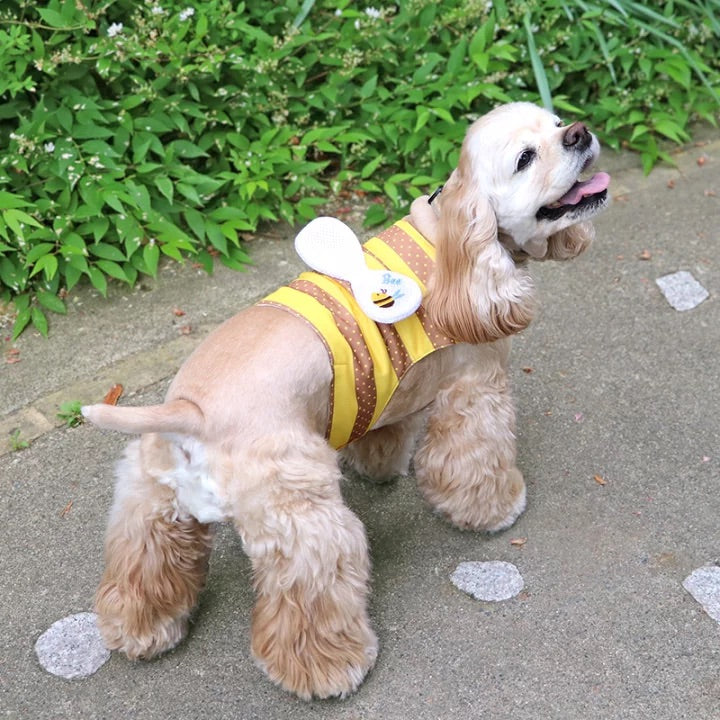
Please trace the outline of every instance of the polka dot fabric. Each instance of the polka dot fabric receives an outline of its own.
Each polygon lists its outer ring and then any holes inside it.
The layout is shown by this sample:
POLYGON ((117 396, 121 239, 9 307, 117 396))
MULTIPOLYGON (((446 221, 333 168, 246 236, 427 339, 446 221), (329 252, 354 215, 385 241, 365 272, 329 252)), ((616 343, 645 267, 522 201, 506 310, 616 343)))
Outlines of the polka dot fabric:
MULTIPOLYGON (((399 382, 412 365, 430 352, 454 343, 429 321, 422 304, 414 316, 394 324, 374 323, 364 316, 354 299, 347 283, 315 273, 305 273, 288 285, 293 293, 276 291, 258 304, 285 309, 307 321, 323 340, 333 365, 334 379, 329 399, 330 413, 327 436, 335 447, 342 447, 368 432, 390 400, 399 382), (357 409, 352 419, 335 404, 351 393, 356 402, 357 409), (340 375, 354 377, 354 388, 338 388, 336 384, 340 375), (352 373, 339 373, 339 365, 349 357, 352 373), (326 329, 327 312, 332 316, 332 333, 326 329), (382 371, 386 365, 391 366, 392 372, 382 371)), ((413 274, 422 286, 424 292, 434 267, 434 248, 407 223, 400 221, 366 243, 363 248, 369 266, 413 274)))

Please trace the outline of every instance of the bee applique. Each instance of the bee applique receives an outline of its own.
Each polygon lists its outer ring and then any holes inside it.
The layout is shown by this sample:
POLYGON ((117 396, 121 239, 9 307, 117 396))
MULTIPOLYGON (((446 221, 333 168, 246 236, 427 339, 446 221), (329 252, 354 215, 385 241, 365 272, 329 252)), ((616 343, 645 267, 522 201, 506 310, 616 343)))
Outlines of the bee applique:
POLYGON ((388 293, 386 289, 381 288, 379 292, 373 292, 371 296, 372 302, 378 306, 384 308, 392 307, 395 303, 393 297, 388 293))
MULTIPOLYGON (((396 253, 392 250, 383 253, 383 241, 368 241, 371 247, 379 242, 378 256, 364 250, 353 230, 336 218, 322 217, 315 219, 299 232, 295 240, 295 247, 301 258, 317 273, 348 283, 350 292, 363 314, 376 323, 393 324, 414 315, 422 301, 422 290, 417 280, 390 268, 396 264, 396 253)), ((402 230, 395 230, 403 236, 411 237, 402 230)), ((408 226, 411 232, 415 232, 412 226, 408 226)), ((326 286, 324 292, 329 292, 326 286)))

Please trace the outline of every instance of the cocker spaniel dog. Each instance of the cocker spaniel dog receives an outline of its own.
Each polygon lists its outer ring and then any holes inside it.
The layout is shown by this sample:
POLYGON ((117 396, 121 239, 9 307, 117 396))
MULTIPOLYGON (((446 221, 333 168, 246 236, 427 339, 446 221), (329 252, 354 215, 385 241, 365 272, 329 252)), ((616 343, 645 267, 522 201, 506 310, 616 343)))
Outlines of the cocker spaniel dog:
POLYGON ((172 382, 164 404, 151 407, 87 406, 83 414, 98 426, 142 435, 130 443, 117 471, 118 477, 105 545, 105 570, 95 598, 99 627, 106 645, 133 658, 151 658, 176 646, 184 636, 205 579, 214 522, 232 521, 252 562, 256 603, 252 616, 252 655, 271 680, 302 698, 344 696, 356 690, 377 658, 378 642, 368 619, 369 552, 363 525, 342 500, 340 459, 363 476, 380 479, 408 474, 411 459, 419 488, 430 506, 459 528, 493 532, 509 527, 525 508, 525 485, 516 463, 513 405, 508 390, 509 337, 526 327, 533 317, 533 286, 527 270, 527 258, 566 260, 585 251, 594 234, 588 220, 606 205, 609 176, 601 172, 582 182, 579 178, 599 156, 599 142, 580 121, 566 126, 552 113, 526 103, 512 103, 493 110, 469 127, 457 166, 431 205, 426 197, 414 201, 409 216, 365 247, 369 267, 387 267, 391 255, 422 284, 424 302, 413 316, 384 327, 354 313, 352 294, 324 276, 303 276, 283 292, 300 299, 296 308, 274 295, 223 323, 195 350, 172 382), (335 351, 304 311, 324 302, 325 320, 331 316, 342 348, 335 351), (389 348, 383 357, 374 345, 380 333, 389 348), (389 379, 390 391, 377 389, 389 379))

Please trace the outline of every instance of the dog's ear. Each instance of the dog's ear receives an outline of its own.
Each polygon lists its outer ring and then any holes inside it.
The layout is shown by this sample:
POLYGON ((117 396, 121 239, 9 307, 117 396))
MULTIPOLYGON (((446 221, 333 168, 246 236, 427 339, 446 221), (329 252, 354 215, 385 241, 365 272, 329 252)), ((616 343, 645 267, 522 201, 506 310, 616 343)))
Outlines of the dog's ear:
POLYGON ((429 284, 426 306, 429 318, 447 335, 458 342, 479 343, 493 341, 524 329, 532 319, 534 307, 531 279, 524 268, 516 266, 509 254, 498 241, 496 217, 488 200, 466 181, 458 168, 452 175, 439 198, 439 218, 436 242, 436 267, 429 284))
POLYGON ((559 231, 551 236, 547 239, 548 249, 546 254, 543 259, 556 260, 566 260, 571 259, 579 255, 587 249, 593 241, 595 233, 592 223, 588 222, 583 222, 571 226, 559 231))

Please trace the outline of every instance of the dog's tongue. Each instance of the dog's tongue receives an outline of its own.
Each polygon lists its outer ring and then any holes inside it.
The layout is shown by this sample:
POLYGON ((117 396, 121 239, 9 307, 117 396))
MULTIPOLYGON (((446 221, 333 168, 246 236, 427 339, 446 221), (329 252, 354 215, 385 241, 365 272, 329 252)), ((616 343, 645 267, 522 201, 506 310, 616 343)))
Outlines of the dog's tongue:
POLYGON ((567 194, 560 198, 557 202, 564 205, 574 205, 580 202, 584 197, 601 192, 609 187, 610 177, 606 172, 599 172, 588 180, 576 183, 567 194))

